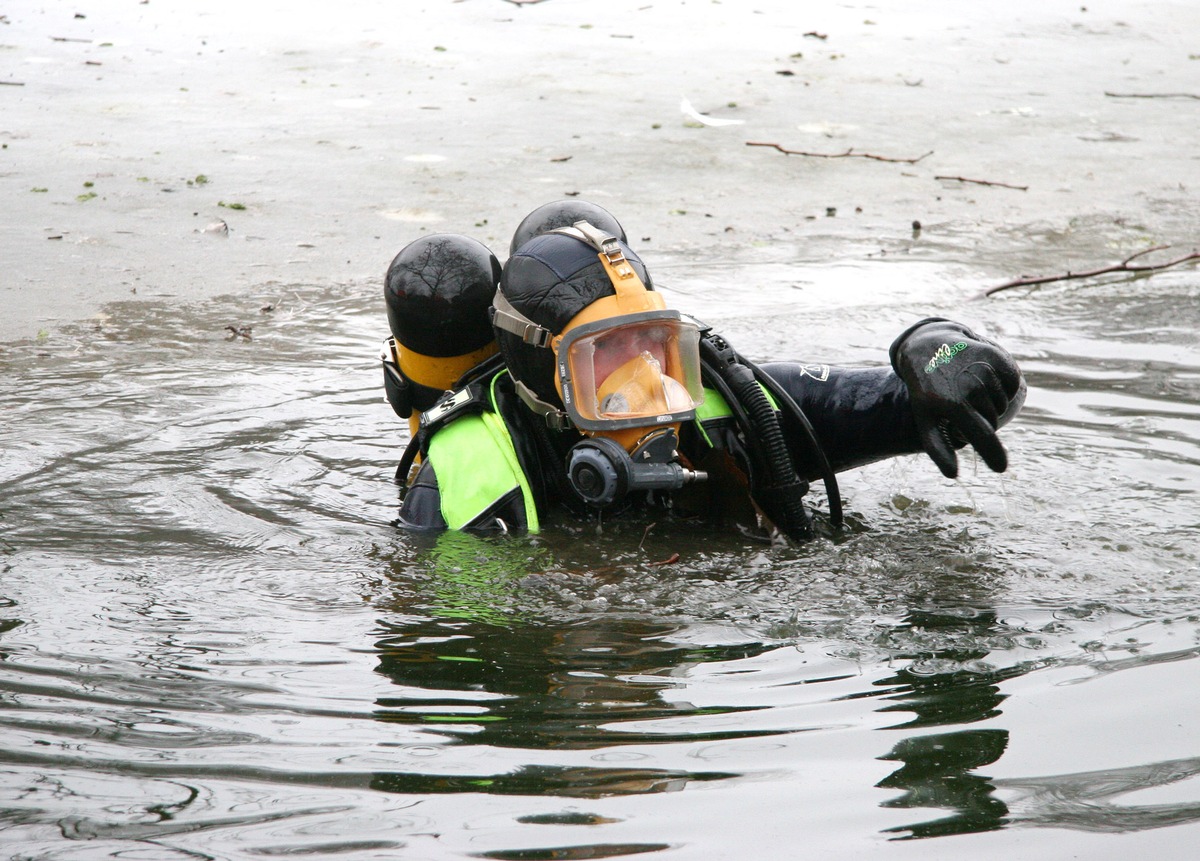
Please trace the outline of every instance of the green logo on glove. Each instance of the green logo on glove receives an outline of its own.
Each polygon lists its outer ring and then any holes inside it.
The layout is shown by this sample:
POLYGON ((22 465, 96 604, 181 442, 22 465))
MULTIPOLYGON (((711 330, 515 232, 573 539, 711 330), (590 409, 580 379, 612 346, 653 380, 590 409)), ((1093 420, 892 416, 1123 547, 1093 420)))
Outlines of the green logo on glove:
POLYGON ((967 348, 966 342, 958 342, 952 346, 948 344, 944 344, 935 352, 933 356, 924 368, 925 374, 931 374, 939 367, 952 361, 956 355, 967 348))

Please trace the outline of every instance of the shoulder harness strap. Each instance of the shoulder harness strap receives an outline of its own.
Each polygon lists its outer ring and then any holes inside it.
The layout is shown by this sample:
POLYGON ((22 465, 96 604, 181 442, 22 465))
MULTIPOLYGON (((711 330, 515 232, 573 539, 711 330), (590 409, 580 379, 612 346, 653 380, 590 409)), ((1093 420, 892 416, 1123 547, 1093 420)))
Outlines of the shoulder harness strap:
POLYGON ((472 382, 461 388, 446 392, 431 408, 421 413, 417 433, 412 436, 397 468, 395 480, 403 489, 407 488, 408 478, 417 455, 427 456, 429 440, 437 430, 462 415, 490 410, 491 406, 487 391, 488 378, 472 382))

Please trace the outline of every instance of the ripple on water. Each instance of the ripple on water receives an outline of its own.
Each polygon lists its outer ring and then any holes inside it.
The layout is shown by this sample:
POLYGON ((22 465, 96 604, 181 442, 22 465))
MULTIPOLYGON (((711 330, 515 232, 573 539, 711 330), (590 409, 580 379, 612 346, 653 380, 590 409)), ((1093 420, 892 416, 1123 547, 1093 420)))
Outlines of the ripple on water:
MULTIPOLYGON (((1005 435, 1013 467, 997 477, 964 452, 962 481, 946 482, 919 457, 878 464, 844 477, 849 527, 804 547, 750 544, 743 536, 654 520, 558 525, 533 538, 497 540, 451 535, 424 541, 391 530, 397 493, 389 478, 405 430, 378 394, 376 289, 298 290, 268 314, 244 299, 183 310, 139 306, 75 345, 5 352, 0 408, 20 418, 1 427, 0 709, 7 838, 58 851, 65 834, 110 855, 151 839, 178 852, 437 856, 437 836, 488 815, 520 851, 472 845, 480 857, 593 857, 663 850, 618 802, 633 797, 653 815, 729 793, 797 792, 795 809, 865 810, 859 828, 921 835, 1000 828, 1008 821, 1094 831, 1187 823, 1194 770, 1162 716, 1145 715, 1138 762, 1111 763, 1080 752, 1079 781, 1068 766, 1043 772, 1025 763, 1054 754, 1026 701, 1069 691, 1065 726, 1090 718, 1070 705, 1113 683, 1130 699, 1163 697, 1141 679, 1184 679, 1200 647, 1194 505, 1200 453, 1200 357, 1178 311, 1195 287, 1177 280, 1128 302, 1114 286, 1091 294, 1031 294, 979 311, 1022 355, 1031 383, 1028 411, 1005 435), (1177 792, 1131 812, 1101 790, 1177 792), (951 811, 949 827, 914 823, 930 805, 951 811), (226 340, 228 320, 253 318, 253 338, 226 340), (613 829, 585 842, 561 834, 583 823, 613 829)), ((872 310, 849 309, 868 329, 846 353, 864 361, 885 325, 872 310)), ((790 307, 782 314, 797 333, 830 322, 831 310, 790 307)), ((785 333, 780 349, 808 350, 785 333)))

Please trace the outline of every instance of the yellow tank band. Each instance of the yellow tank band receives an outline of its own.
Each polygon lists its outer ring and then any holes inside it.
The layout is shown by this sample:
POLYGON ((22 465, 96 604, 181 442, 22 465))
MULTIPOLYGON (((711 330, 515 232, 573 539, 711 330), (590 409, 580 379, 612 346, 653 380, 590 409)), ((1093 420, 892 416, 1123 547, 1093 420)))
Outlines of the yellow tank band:
POLYGON ((405 376, 413 382, 426 387, 441 390, 448 390, 468 370, 475 365, 498 352, 498 344, 493 340, 477 350, 457 356, 441 357, 431 357, 416 352, 397 342, 398 363, 405 376))

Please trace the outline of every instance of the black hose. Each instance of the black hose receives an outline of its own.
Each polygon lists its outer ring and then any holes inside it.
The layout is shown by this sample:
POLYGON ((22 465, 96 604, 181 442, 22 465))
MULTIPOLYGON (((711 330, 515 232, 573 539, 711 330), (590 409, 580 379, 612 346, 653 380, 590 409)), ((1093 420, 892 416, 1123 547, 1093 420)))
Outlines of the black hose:
POLYGON ((716 387, 723 396, 743 429, 751 456, 761 471, 761 481, 751 476, 751 494, 779 529, 794 540, 806 540, 812 537, 812 525, 802 499, 808 490, 808 483, 798 476, 777 413, 748 364, 720 337, 709 334, 701 339, 702 365, 711 371, 707 378, 721 381, 716 387))
POLYGON ((784 386, 757 366, 743 359, 755 374, 757 380, 769 390, 801 428, 808 442, 810 451, 815 459, 825 487, 830 511, 830 521, 834 527, 841 527, 844 522, 843 507, 836 475, 830 464, 816 433, 804 412, 794 400, 784 386))
MULTIPOLYGON (((753 427, 750 417, 719 369, 723 367, 723 362, 718 356, 715 360, 710 354, 706 356, 705 342, 701 341, 702 364, 701 373, 703 383, 717 391, 732 413, 736 426, 746 433, 750 432, 753 427)), ((749 458, 749 462, 745 464, 752 486, 768 471, 760 451, 747 447, 745 453, 749 458)))
POLYGON ((395 483, 400 486, 402 501, 408 489, 408 479, 416 457, 420 449, 420 435, 414 434, 407 445, 396 471, 394 479, 395 483))

